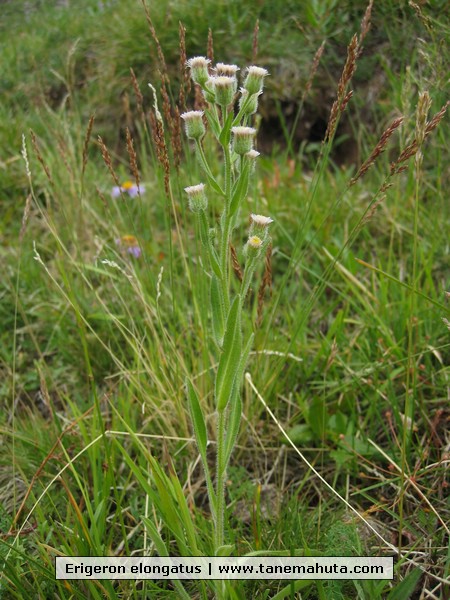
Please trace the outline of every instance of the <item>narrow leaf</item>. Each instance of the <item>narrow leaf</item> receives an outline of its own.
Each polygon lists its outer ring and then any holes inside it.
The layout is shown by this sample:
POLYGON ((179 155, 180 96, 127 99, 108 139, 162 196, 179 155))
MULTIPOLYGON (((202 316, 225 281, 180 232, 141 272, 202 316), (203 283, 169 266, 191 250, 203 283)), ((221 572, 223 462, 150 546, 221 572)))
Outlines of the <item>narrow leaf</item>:
POLYGON ((411 597, 415 590, 420 578, 423 574, 423 570, 418 567, 416 567, 392 590, 388 596, 388 600, 407 600, 411 597))
POLYGON ((219 280, 214 274, 211 279, 210 294, 210 298, 212 313, 212 327, 215 340, 219 347, 222 347, 225 328, 225 307, 222 289, 219 280))
POLYGON ((220 359, 216 377, 215 388, 217 408, 220 412, 224 410, 230 398, 238 367, 241 356, 242 346, 241 319, 241 309, 240 296, 238 295, 234 300, 229 312, 223 344, 223 351, 220 359))
POLYGON ((238 209, 241 202, 246 195, 248 190, 249 174, 249 163, 246 159, 241 173, 239 177, 233 193, 230 205, 230 216, 234 215, 238 209))
POLYGON ((253 345, 254 335, 252 333, 249 339, 242 354, 237 371, 231 401, 224 455, 224 463, 223 467, 225 468, 228 463, 238 435, 241 420, 242 410, 242 404, 240 390, 244 372, 248 357, 253 345))
POLYGON ((207 431, 202 411, 197 394, 190 380, 188 378, 186 382, 188 394, 189 409, 193 425, 196 440, 202 459, 206 460, 207 436, 207 431))
POLYGON ((218 139, 221 133, 220 128, 216 115, 209 110, 210 109, 206 109, 205 112, 206 118, 207 116, 208 123, 215 137, 218 139))
POLYGON ((227 146, 230 142, 231 133, 231 129, 234 117, 233 111, 231 111, 228 115, 221 132, 219 138, 219 142, 220 142, 222 146, 227 146))

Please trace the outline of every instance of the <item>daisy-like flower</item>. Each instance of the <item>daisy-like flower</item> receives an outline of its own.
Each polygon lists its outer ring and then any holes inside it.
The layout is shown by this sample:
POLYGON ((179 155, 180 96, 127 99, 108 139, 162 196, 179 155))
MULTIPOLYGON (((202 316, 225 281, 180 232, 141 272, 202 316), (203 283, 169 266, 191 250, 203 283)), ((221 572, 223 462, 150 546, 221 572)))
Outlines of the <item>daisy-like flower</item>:
POLYGON ((116 198, 123 194, 128 194, 131 198, 135 198, 137 196, 141 193, 145 192, 145 187, 142 185, 139 186, 131 181, 127 180, 120 186, 114 186, 112 190, 112 197, 116 198))
POLYGON ((215 69, 218 76, 221 76, 236 77, 237 72, 239 69, 239 67, 235 65, 228 64, 222 63, 217 63, 215 69))
POLYGON ((254 235, 252 236, 250 236, 248 242, 249 247, 254 248, 252 249, 257 249, 261 248, 263 242, 262 241, 258 236, 254 235))
POLYGON ((253 141, 256 135, 256 129, 250 127, 240 126, 232 127, 233 139, 233 148, 236 153, 242 155, 249 153, 253 148, 253 141))
POLYGON ((227 76, 221 75, 212 78, 215 94, 215 99, 217 103, 222 107, 227 107, 233 100, 234 95, 235 91, 235 78, 227 76))
POLYGON ((259 92, 261 92, 264 86, 264 78, 270 73, 264 68, 256 66, 251 66, 247 68, 247 74, 246 78, 244 82, 244 88, 251 94, 256 94, 259 92))
POLYGON ((251 217, 250 236, 255 236, 263 238, 264 240, 267 239, 268 233, 268 228, 271 223, 273 223, 273 219, 265 216, 251 213, 251 217))
POLYGON ((208 202, 207 197, 205 191, 205 184, 201 183, 196 185, 184 188, 186 193, 188 197, 189 207, 191 211, 198 214, 207 209, 208 202))
POLYGON ((232 78, 233 82, 233 89, 234 93, 236 92, 238 83, 237 78, 237 72, 239 69, 239 67, 235 65, 221 63, 217 63, 215 69, 217 76, 224 76, 232 78))
POLYGON ((203 87, 209 78, 208 67, 211 61, 204 57, 193 57, 187 61, 187 65, 190 69, 191 73, 191 77, 193 81, 203 87))
POLYGON ((203 121, 203 111, 189 111, 182 114, 181 113, 181 117, 184 121, 185 125, 186 134, 188 138, 197 140, 201 139, 204 135, 206 130, 203 121))
POLYGON ((133 256, 138 259, 141 256, 142 252, 136 237, 132 235, 125 235, 120 238, 116 239, 115 242, 123 254, 128 254, 133 256))
POLYGON ((250 235, 246 244, 244 248, 244 253, 248 259, 252 259, 256 258, 260 255, 261 249, 263 246, 263 239, 257 235, 250 235))
POLYGON ((252 223, 261 227, 266 227, 272 223, 274 219, 262 215, 254 214, 252 212, 251 217, 252 223))

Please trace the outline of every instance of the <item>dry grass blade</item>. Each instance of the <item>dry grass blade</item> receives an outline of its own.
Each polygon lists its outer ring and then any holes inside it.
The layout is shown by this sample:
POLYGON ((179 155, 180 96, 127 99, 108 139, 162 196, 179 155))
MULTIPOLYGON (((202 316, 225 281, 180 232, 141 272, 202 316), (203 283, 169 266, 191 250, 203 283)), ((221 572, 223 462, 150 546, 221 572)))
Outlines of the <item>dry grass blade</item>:
POLYGON ((30 194, 29 193, 26 199, 24 211, 22 219, 21 227, 19 235, 19 240, 21 243, 23 239, 26 231, 26 228, 31 208, 32 199, 32 195, 30 194))
POLYGON ((257 319, 256 324, 258 328, 261 325, 263 316, 263 309, 265 292, 268 287, 271 291, 272 283, 272 266, 271 262, 272 254, 272 244, 269 244, 266 252, 265 259, 265 267, 263 276, 260 287, 258 293, 257 319))
POLYGON ((158 57, 160 65, 160 70, 165 76, 167 73, 167 67, 163 51, 161 46, 152 21, 149 9, 146 4, 145 0, 141 0, 145 12, 146 18, 151 34, 156 46, 157 50, 158 57))
POLYGON ((362 164, 354 178, 351 179, 350 186, 354 185, 356 181, 364 176, 373 165, 378 157, 383 153, 390 138, 398 127, 402 124, 404 117, 399 117, 392 122, 382 134, 377 144, 370 155, 363 164, 362 164))
MULTIPOLYGON (((396 161, 391 164, 391 170, 390 168, 391 175, 400 173, 405 167, 401 167, 401 164, 405 162, 419 151, 419 141, 415 138, 400 154, 396 161)), ((450 103, 448 100, 445 105, 433 116, 431 120, 426 123, 424 131, 423 140, 437 127, 443 118, 450 103)))
POLYGON ((179 22, 179 51, 180 60, 179 64, 180 72, 180 81, 179 98, 178 103, 183 112, 186 112, 186 89, 189 95, 190 89, 190 78, 187 72, 186 65, 187 61, 186 46, 186 42, 185 38, 186 30, 182 23, 179 22))
POLYGON ((236 250, 232 244, 230 242, 230 248, 232 267, 235 274, 239 281, 242 282, 243 276, 243 275, 239 261, 237 255, 236 250))
POLYGON ((170 166, 168 154, 162 121, 156 116, 154 112, 150 112, 150 122, 158 161, 163 169, 164 175, 164 186, 166 195, 169 196, 170 192, 170 166))
POLYGON ((361 23, 360 30, 360 34, 358 46, 358 57, 362 52, 362 45, 365 38, 370 29, 371 24, 370 20, 373 6, 373 0, 370 0, 361 23))
POLYGON ((361 520, 370 531, 375 534, 378 539, 383 542, 384 545, 396 554, 398 553, 398 549, 383 537, 358 511, 325 480, 315 468, 306 458, 303 454, 292 441, 258 390, 254 384, 250 373, 246 372, 245 377, 246 380, 275 423, 282 434, 301 459, 316 476, 339 500, 361 520))
POLYGON ((256 64, 257 61, 258 49, 259 25, 259 19, 257 19, 255 25, 253 33, 252 52, 252 64, 256 64))
POLYGON ((145 116, 143 106, 143 96, 137 79, 133 69, 130 67, 131 78, 133 87, 135 94, 136 102, 138 109, 140 115, 143 120, 145 120, 145 116))
POLYGON ((325 140, 331 140, 334 136, 339 118, 351 97, 352 92, 346 93, 347 86, 352 78, 356 69, 356 62, 358 55, 358 38, 355 33, 347 49, 347 58, 338 84, 337 97, 332 106, 325 136, 325 140))
POLYGON ((31 138, 32 142, 33 149, 35 153, 37 158, 41 165, 50 183, 53 184, 51 173, 41 154, 37 139, 35 133, 30 129, 31 138))
POLYGON ((88 148, 92 132, 95 116, 91 114, 88 124, 84 141, 82 157, 82 175, 84 175, 88 159, 88 148))
POLYGON ((207 58, 211 61, 210 65, 214 62, 214 47, 213 36, 211 28, 208 29, 207 51, 207 58))
POLYGON ((309 75, 305 88, 303 95, 303 101, 310 90, 320 62, 323 53, 325 48, 325 42, 324 40, 316 52, 314 56, 309 75))
POLYGON ((103 159, 116 185, 120 188, 120 181, 113 167, 111 156, 106 145, 101 137, 102 136, 98 136, 98 143, 99 143, 103 159))
POLYGON ((129 155, 131 172, 132 172, 134 177, 137 188, 138 194, 140 197, 140 178, 137 163, 137 156, 135 151, 132 137, 129 129, 127 126, 126 131, 126 143, 128 155, 129 155))

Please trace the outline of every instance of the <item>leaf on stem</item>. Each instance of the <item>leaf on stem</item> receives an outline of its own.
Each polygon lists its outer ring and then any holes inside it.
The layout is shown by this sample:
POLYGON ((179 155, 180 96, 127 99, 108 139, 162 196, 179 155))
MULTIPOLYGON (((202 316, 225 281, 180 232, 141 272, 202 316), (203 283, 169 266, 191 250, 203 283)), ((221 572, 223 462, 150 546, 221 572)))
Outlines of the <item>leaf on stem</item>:
POLYGON ((196 440, 202 460, 207 464, 206 459, 207 437, 207 431, 200 403, 196 392, 190 380, 186 380, 188 402, 189 404, 189 409, 193 425, 196 440))
POLYGON ((224 457, 224 463, 223 467, 225 468, 229 460, 239 432, 242 410, 242 404, 240 392, 241 384, 245 368, 249 354, 253 345, 254 334, 252 333, 246 345, 241 357, 236 374, 235 384, 233 388, 228 423, 224 457))
POLYGON ((224 410, 230 398, 241 356, 242 348, 241 315, 241 305, 239 294, 234 300, 229 312, 223 344, 223 351, 220 359, 216 377, 215 388, 217 408, 220 412, 224 410))
POLYGON ((222 347, 225 329, 225 307, 222 288, 218 279, 214 274, 211 278, 210 297, 212 313, 212 325, 214 338, 219 347, 222 347))

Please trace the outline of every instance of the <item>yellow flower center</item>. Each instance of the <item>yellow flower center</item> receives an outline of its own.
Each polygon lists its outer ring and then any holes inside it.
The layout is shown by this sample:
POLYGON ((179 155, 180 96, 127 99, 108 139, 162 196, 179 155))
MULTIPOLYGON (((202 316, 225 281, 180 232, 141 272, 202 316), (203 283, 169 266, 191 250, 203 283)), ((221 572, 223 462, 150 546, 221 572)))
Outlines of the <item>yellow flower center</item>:
POLYGON ((134 187, 135 184, 132 182, 128 180, 122 184, 122 189, 127 190, 128 190, 134 187))
POLYGON ((138 244, 138 242, 135 236, 131 235, 123 235, 121 239, 124 244, 130 247, 139 245, 138 244))

